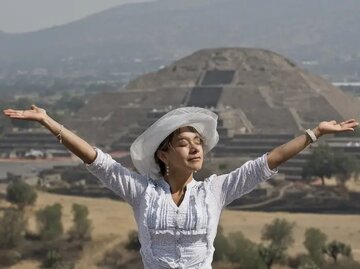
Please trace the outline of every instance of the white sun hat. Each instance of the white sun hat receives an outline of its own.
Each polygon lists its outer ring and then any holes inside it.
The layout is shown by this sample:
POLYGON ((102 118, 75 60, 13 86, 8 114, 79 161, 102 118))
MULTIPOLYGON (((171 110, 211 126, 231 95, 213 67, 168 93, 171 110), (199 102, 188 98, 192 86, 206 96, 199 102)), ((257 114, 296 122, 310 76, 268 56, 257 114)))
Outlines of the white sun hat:
POLYGON ((156 163, 154 158, 154 154, 158 147, 165 138, 174 131, 181 127, 190 126, 194 127, 204 140, 204 152, 205 154, 215 147, 219 139, 219 136, 217 130, 217 122, 218 116, 209 110, 197 107, 182 107, 173 110, 164 115, 154 123, 132 143, 130 150, 132 160, 135 167, 140 174, 156 179, 161 178, 160 169, 156 163))

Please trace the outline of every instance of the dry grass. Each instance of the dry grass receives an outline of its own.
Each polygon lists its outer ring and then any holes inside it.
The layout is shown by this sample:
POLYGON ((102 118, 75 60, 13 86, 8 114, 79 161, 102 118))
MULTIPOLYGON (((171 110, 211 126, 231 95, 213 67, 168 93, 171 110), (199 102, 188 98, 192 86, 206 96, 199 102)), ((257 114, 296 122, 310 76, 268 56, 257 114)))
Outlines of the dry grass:
POLYGON ((264 225, 271 222, 274 218, 284 218, 289 221, 297 223, 294 230, 295 243, 289 252, 292 254, 296 254, 301 252, 305 252, 303 245, 305 229, 312 227, 317 228, 327 234, 329 240, 336 239, 351 245, 355 259, 360 262, 360 229, 359 225, 360 219, 360 215, 344 215, 300 214, 280 212, 276 213, 251 212, 225 211, 222 216, 221 223, 226 233, 237 231, 243 232, 246 237, 256 242, 260 242, 261 232, 264 225))
MULTIPOLYGON (((126 239, 129 231, 136 229, 136 226, 131 207, 122 202, 101 198, 89 198, 58 195, 40 192, 35 207, 28 212, 29 216, 33 212, 47 205, 60 202, 63 207, 63 223, 66 230, 70 228, 72 224, 72 219, 71 208, 73 203, 83 204, 88 206, 93 224, 93 241, 86 246, 82 259, 78 263, 77 268, 96 268, 96 263, 102 259, 104 253, 121 241, 126 239)), ((305 251, 302 244, 304 238, 304 233, 307 228, 311 227, 315 227, 320 229, 327 234, 329 239, 337 239, 351 245, 353 250, 354 258, 360 262, 360 215, 332 215, 310 214, 276 213, 251 212, 233 211, 225 210, 222 215, 221 224, 224 228, 225 233, 236 231, 240 231, 244 233, 246 237, 256 242, 260 241, 262 227, 276 218, 283 218, 296 223, 294 231, 295 239, 295 243, 290 252, 294 254, 305 251)), ((28 268, 26 269, 38 268, 38 263, 30 261, 28 262, 23 262, 13 267, 13 269, 28 268)), ((36 229, 34 217, 29 218, 30 229, 36 229)), ((0 206, 6 206, 3 201, 0 206)))

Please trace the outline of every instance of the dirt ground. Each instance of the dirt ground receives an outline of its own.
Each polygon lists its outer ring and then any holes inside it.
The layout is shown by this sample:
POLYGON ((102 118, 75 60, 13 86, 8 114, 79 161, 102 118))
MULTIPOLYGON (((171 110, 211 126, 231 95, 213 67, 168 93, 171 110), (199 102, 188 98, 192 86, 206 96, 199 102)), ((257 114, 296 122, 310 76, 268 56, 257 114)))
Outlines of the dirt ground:
MULTIPOLYGON (((90 217, 93 223, 92 242, 87 245, 82 258, 78 263, 76 268, 80 269, 91 268, 96 268, 96 263, 102 259, 103 254, 114 246, 119 242, 126 239, 129 231, 136 229, 135 219, 132 215, 131 207, 125 203, 109 199, 99 198, 89 198, 69 196, 65 196, 39 192, 37 201, 35 206, 26 213, 29 215, 29 229, 36 230, 35 220, 32 213, 45 206, 55 203, 60 203, 63 207, 63 223, 66 231, 72 226, 72 219, 71 208, 73 203, 78 203, 88 206, 90 213, 90 217)), ((329 240, 336 239, 351 245, 355 260, 360 261, 360 215, 336 215, 314 214, 275 213, 253 212, 235 211, 225 210, 222 215, 221 222, 225 233, 236 231, 241 231, 248 238, 259 243, 263 226, 276 218, 283 218, 296 223, 294 230, 295 242, 294 246, 290 249, 290 253, 293 254, 304 252, 303 242, 305 230, 310 227, 315 227, 320 229, 328 235, 329 240)), ((11 269, 27 269, 38 268, 38 263, 33 261, 26 261, 16 265, 11 269)), ((0 200, 0 208, 8 205, 5 202, 0 200)), ((4 192, 4 187, 0 187, 0 191, 4 192)))

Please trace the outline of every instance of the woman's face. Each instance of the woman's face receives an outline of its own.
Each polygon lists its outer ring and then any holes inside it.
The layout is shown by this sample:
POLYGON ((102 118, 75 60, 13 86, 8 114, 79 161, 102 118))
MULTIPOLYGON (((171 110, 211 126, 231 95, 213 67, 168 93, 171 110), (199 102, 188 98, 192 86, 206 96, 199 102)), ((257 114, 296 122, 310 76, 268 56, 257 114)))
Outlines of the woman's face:
POLYGON ((203 162, 203 145, 201 137, 196 133, 192 131, 189 127, 182 127, 177 134, 175 134, 171 141, 170 145, 167 151, 162 152, 161 157, 162 161, 169 166, 169 174, 171 177, 171 173, 174 169, 178 172, 192 172, 200 170, 202 166, 203 162))

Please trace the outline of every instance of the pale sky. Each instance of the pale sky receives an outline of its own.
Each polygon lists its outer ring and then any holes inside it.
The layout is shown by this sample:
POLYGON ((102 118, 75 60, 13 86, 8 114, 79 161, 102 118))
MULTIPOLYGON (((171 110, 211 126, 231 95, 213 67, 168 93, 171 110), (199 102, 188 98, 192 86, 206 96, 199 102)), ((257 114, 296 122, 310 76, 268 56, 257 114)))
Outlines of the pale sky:
POLYGON ((0 31, 11 33, 28 32, 63 24, 76 20, 112 7, 126 3, 147 2, 154 0, 0 0, 0 31))

